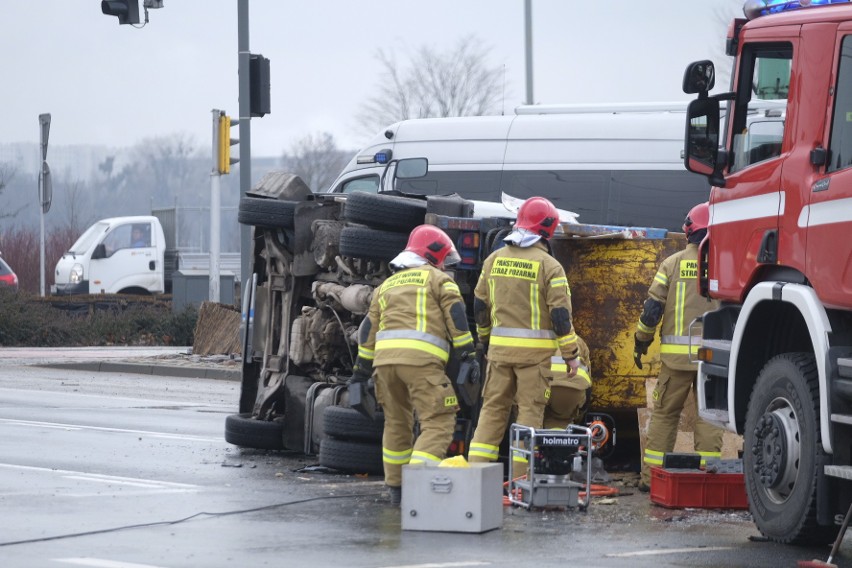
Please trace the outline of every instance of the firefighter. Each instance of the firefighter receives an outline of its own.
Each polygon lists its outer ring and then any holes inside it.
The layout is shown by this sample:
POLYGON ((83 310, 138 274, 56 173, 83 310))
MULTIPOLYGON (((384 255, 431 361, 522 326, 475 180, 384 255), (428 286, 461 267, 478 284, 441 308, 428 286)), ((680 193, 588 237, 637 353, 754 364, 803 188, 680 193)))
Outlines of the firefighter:
MULTIPOLYGON (((718 309, 717 302, 707 300, 700 296, 697 284, 698 270, 698 245, 707 234, 709 222, 709 203, 701 203, 691 209, 685 219, 683 230, 687 238, 687 245, 685 249, 670 256, 662 262, 654 278, 634 335, 635 342, 634 359, 638 368, 642 369, 641 356, 646 354, 660 322, 661 345, 660 350, 661 368, 652 397, 652 413, 644 453, 641 478, 639 489, 644 492, 650 491, 650 466, 662 466, 664 454, 673 450, 675 444, 679 419, 690 391, 694 386, 697 376, 697 364, 690 362, 688 328, 693 319, 708 311, 718 309)), ((710 425, 699 418, 696 422, 694 433, 694 450, 701 455, 701 464, 705 465, 707 457, 721 457, 722 430, 710 425)))
POLYGON ((464 303, 457 285, 451 277, 442 271, 447 266, 457 263, 460 258, 450 238, 436 226, 422 225, 412 230, 405 250, 389 263, 393 273, 374 293, 369 311, 359 330, 358 356, 352 381, 367 381, 374 370, 376 397, 384 410, 383 457, 385 479, 391 504, 401 503, 402 465, 422 463, 437 465, 443 458, 452 440, 458 406, 454 388, 444 370, 452 349, 456 350, 462 360, 473 358, 473 344, 464 303), (415 442, 413 433, 415 411, 419 424, 420 433, 415 442))
POLYGON ((591 391, 592 383, 590 365, 590 356, 588 347, 581 337, 577 336, 579 365, 576 374, 569 378, 567 372, 568 368, 560 352, 556 352, 551 359, 551 370, 553 377, 551 385, 551 393, 545 409, 543 427, 550 429, 564 429, 582 417, 588 407, 591 397, 591 391))
MULTIPOLYGON (((474 313, 479 338, 487 348, 488 365, 483 392, 483 404, 468 454, 470 462, 494 461, 498 459, 499 445, 504 435, 513 404, 517 402, 518 412, 516 423, 535 428, 542 428, 545 405, 550 395, 551 378, 551 357, 557 348, 567 367, 567 375, 573 378, 579 365, 577 339, 572 327, 570 291, 563 267, 549 254, 549 241, 559 224, 558 212, 551 202, 541 197, 534 197, 525 201, 520 208, 513 231, 503 240, 507 245, 492 253, 485 261, 475 290, 474 313)), ((527 461, 522 455, 514 455, 513 472, 526 473, 527 461)))

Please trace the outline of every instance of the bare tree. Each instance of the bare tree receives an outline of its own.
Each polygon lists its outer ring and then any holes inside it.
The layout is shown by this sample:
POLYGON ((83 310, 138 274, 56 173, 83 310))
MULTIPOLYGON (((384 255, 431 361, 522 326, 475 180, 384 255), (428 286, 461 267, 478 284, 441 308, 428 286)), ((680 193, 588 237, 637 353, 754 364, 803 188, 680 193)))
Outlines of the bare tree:
MULTIPOLYGON (((0 195, 1 197, 4 190, 14 177, 18 170, 13 165, 3 162, 5 163, 0 163, 0 195)), ((0 207, 0 219, 15 217, 18 213, 26 207, 26 205, 22 205, 15 209, 11 209, 4 207, 0 207)))
POLYGON ((66 218, 66 228, 75 236, 81 234, 83 229, 93 221, 86 193, 86 186, 77 181, 72 184, 69 184, 64 195, 64 211, 66 218))
POLYGON ((503 66, 489 67, 487 60, 487 49, 474 35, 461 39, 456 46, 447 52, 441 53, 428 46, 421 47, 412 54, 404 65, 400 65, 389 51, 379 50, 376 56, 384 68, 383 78, 377 94, 364 103, 358 117, 359 125, 373 132, 392 122, 413 118, 468 116, 477 116, 495 113, 503 99, 503 66))
POLYGON ((322 191, 328 188, 349 160, 351 154, 338 148, 333 136, 328 131, 309 135, 295 142, 292 146, 289 154, 285 154, 282 158, 282 162, 287 169, 300 176, 313 191, 322 191))

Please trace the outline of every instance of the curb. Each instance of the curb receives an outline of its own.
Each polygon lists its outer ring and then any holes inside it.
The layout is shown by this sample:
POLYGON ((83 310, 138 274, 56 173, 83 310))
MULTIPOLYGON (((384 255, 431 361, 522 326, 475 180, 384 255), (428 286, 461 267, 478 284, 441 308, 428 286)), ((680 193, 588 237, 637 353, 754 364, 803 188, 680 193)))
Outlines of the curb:
POLYGON ((168 376, 190 378, 200 378, 237 381, 241 381, 241 371, 239 370, 159 365, 155 365, 140 363, 110 362, 75 362, 73 363, 47 363, 36 366, 52 368, 102 372, 127 373, 168 376))

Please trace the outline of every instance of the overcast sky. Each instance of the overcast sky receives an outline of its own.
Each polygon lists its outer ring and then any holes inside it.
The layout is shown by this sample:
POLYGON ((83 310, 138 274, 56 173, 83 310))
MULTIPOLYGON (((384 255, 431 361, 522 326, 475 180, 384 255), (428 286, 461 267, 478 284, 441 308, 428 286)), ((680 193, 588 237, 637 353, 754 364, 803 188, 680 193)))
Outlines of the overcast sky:
MULTIPOLYGON (((145 138, 181 133, 190 135, 200 148, 210 147, 211 108, 225 109, 232 117, 238 114, 237 0, 165 0, 163 9, 149 11, 149 25, 137 30, 101 13, 100 0, 45 0, 40 2, 4 0, 0 9, 4 28, 0 38, 3 78, 0 100, 4 118, 0 143, 38 142, 38 114, 52 113, 50 144, 99 144, 130 147, 145 138)), ((250 50, 271 59, 271 114, 252 120, 252 153, 256 156, 278 156, 305 135, 326 131, 333 134, 341 147, 356 149, 375 133, 358 131, 355 117, 360 107, 376 90, 383 72, 375 57, 378 48, 397 49, 400 56, 427 44, 443 52, 465 37, 474 35, 488 47, 489 65, 505 67, 505 113, 509 113, 525 99, 524 0, 394 0, 390 1, 318 0, 302 1, 250 0, 250 50)), ((722 59, 726 26, 722 20, 740 16, 742 3, 736 0, 532 0, 534 100, 542 104, 686 100, 680 86, 685 65, 699 58, 722 59)))

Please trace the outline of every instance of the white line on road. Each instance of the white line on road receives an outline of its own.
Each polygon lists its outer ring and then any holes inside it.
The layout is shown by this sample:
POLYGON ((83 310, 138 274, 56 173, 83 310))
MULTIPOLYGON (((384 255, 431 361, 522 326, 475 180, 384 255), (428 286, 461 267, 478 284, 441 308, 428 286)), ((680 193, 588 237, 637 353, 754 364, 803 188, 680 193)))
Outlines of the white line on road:
POLYGON ((198 436, 173 434, 140 430, 113 428, 83 425, 45 422, 10 419, 0 419, 0 423, 23 426, 51 428, 70 430, 90 430, 123 433, 129 433, 139 435, 143 435, 158 438, 194 441, 209 443, 220 443, 224 445, 228 445, 224 438, 210 438, 198 436))
POLYGON ((107 475, 68 470, 11 464, 0 463, 0 468, 45 472, 57 474, 70 479, 84 480, 120 484, 125 484, 161 489, 167 488, 172 490, 179 489, 189 491, 200 490, 199 486, 191 484, 136 478, 107 475))
POLYGON ((52 559, 56 562, 59 562, 84 566, 88 566, 96 568, 163 568, 154 565, 123 562, 94 558, 84 558, 60 558, 52 559))
POLYGON ((461 561, 459 562, 437 563, 433 563, 410 565, 403 565, 387 566, 382 568, 451 568, 475 566, 482 566, 491 565, 491 562, 473 561, 461 561))
POLYGON ((697 547, 693 548, 668 549, 654 550, 647 550, 621 553, 607 554, 604 557, 620 557, 624 558, 628 557, 647 556, 674 554, 702 552, 710 552, 732 550, 734 547, 697 547))

